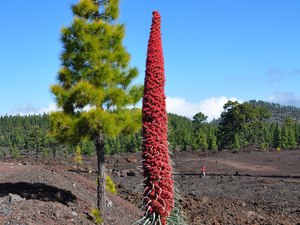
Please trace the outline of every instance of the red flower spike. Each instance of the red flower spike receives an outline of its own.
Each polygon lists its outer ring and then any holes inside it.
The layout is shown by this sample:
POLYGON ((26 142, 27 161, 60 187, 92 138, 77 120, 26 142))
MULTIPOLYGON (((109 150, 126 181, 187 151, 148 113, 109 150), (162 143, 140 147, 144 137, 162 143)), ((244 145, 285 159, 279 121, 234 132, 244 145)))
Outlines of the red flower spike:
POLYGON ((145 209, 149 209, 146 216, 153 214, 160 215, 160 218, 162 225, 166 225, 168 217, 174 205, 174 196, 172 172, 172 167, 170 162, 170 158, 168 150, 167 131, 167 117, 165 96, 164 89, 165 82, 164 65, 160 26, 161 18, 158 12, 154 11, 153 15, 147 54, 143 104, 142 110, 143 122, 143 142, 142 147, 143 169, 143 175, 145 179, 144 205, 147 205, 145 209))

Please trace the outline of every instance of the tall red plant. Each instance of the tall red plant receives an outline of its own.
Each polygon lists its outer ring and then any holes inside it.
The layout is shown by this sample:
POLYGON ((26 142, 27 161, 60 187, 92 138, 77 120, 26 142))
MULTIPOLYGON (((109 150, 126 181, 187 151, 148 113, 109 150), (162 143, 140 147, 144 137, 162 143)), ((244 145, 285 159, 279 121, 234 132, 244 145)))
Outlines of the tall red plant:
MULTIPOLYGON (((168 149, 167 132, 167 117, 165 96, 164 89, 165 82, 164 65, 160 27, 161 19, 160 14, 154 10, 153 14, 151 30, 148 45, 144 91, 142 112, 143 122, 143 140, 142 147, 143 169, 144 182, 145 186, 143 202, 146 210, 146 218, 151 218, 151 220, 160 221, 160 223, 164 225, 167 223, 167 219, 174 205, 174 194, 172 174, 172 168, 168 149)), ((156 222, 151 224, 159 224, 157 221, 156 222)))

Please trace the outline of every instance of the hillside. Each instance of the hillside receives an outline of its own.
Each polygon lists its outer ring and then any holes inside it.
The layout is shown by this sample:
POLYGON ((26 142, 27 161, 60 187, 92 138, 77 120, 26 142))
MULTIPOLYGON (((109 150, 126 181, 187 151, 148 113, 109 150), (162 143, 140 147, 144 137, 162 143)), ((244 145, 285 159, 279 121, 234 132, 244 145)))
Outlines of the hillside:
POLYGON ((260 101, 252 100, 248 102, 254 106, 262 106, 266 108, 271 112, 271 116, 268 121, 273 123, 276 122, 283 123, 283 122, 286 118, 290 117, 294 119, 299 122, 300 120, 300 108, 298 108, 294 106, 287 106, 276 103, 267 102, 259 100, 260 101))

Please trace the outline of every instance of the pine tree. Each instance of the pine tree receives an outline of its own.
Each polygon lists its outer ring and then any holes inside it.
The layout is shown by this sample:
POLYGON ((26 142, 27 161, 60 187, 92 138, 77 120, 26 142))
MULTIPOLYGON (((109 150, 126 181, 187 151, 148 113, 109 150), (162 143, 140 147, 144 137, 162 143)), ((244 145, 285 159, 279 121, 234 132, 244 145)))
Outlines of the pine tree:
POLYGON ((278 122, 277 124, 276 122, 273 136, 273 147, 276 148, 280 148, 282 145, 281 131, 281 127, 280 129, 278 122))
POLYGON ((142 133, 143 137, 142 150, 144 182, 145 186, 143 202, 146 211, 144 224, 160 224, 165 225, 174 205, 174 192, 172 174, 172 167, 170 162, 170 158, 168 150, 167 129, 167 117, 164 87, 165 83, 164 66, 161 37, 160 25, 161 19, 159 13, 155 11, 153 15, 151 30, 148 45, 146 67, 145 84, 142 113, 143 127, 142 133))
POLYGON ((208 147, 207 134, 202 130, 200 130, 196 133, 195 134, 196 141, 198 148, 201 148, 199 149, 204 150, 208 149, 208 147))
POLYGON ((217 150, 218 147, 217 142, 217 138, 215 134, 215 133, 211 127, 210 127, 208 131, 208 149, 213 151, 217 150))
POLYGON ((297 145, 296 133, 295 132, 296 123, 292 118, 288 117, 285 121, 283 126, 285 129, 284 136, 286 136, 287 142, 287 146, 285 146, 289 149, 294 149, 297 145))
POLYGON ((288 149, 289 145, 289 132, 288 128, 289 129, 287 125, 285 124, 284 124, 281 129, 281 147, 284 149, 288 149))
POLYGON ((62 28, 62 33, 61 40, 63 44, 63 51, 61 55, 62 66, 58 73, 58 83, 51 86, 51 90, 54 95, 58 107, 63 110, 51 114, 50 118, 51 122, 51 134, 57 138, 60 142, 65 142, 76 146, 83 140, 90 140, 94 142, 96 150, 97 160, 97 206, 103 212, 105 208, 105 159, 104 144, 105 139, 114 137, 122 132, 132 132, 140 129, 141 115, 140 110, 134 108, 129 110, 128 105, 134 105, 139 101, 142 94, 142 86, 131 85, 132 80, 138 75, 137 69, 129 67, 130 57, 122 43, 124 37, 125 27, 117 22, 119 0, 81 0, 71 8, 74 16, 72 24, 68 27, 62 28))
POLYGON ((231 149, 235 150, 236 151, 240 150, 241 147, 240 142, 240 138, 237 132, 234 136, 234 141, 231 147, 231 149))

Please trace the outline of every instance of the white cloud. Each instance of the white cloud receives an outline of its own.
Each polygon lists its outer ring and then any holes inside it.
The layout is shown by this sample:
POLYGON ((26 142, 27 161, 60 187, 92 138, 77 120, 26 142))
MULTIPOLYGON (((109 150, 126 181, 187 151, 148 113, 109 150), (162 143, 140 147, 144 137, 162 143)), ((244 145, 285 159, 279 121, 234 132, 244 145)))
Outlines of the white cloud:
MULTIPOLYGON (((218 119, 222 113, 224 104, 230 100, 235 101, 244 102, 241 100, 239 100, 235 97, 230 97, 230 98, 223 96, 218 97, 212 97, 201 101, 197 103, 188 102, 187 100, 181 97, 166 97, 167 111, 173 113, 191 118, 197 113, 201 112, 207 116, 208 116, 208 122, 214 119, 218 119)), ((48 113, 54 111, 58 110, 58 109, 55 103, 50 103, 49 106, 42 108, 38 108, 31 105, 15 106, 17 107, 12 108, 9 114, 12 115, 28 115, 48 113)), ((83 110, 88 110, 91 108, 87 107, 83 110)))
POLYGON ((196 113, 201 112, 207 116, 208 116, 208 121, 219 118, 223 110, 223 107, 225 103, 229 100, 235 101, 239 101, 234 97, 228 98, 224 96, 220 96, 222 97, 212 97, 199 102, 200 103, 195 103, 187 102, 184 98, 178 97, 167 97, 166 101, 167 103, 167 111, 173 113, 191 118, 196 114, 196 113))
POLYGON ((48 113, 51 112, 59 110, 58 109, 56 104, 54 103, 49 103, 51 104, 47 107, 43 108, 38 111, 38 114, 48 113))
POLYGON ((16 106, 11 109, 9 114, 12 115, 29 115, 40 114, 52 112, 57 110, 57 107, 55 103, 50 103, 49 106, 41 108, 38 108, 33 106, 29 104, 30 105, 20 105, 16 106))
POLYGON ((277 103, 284 105, 288 105, 293 106, 300 107, 300 97, 296 96, 295 95, 294 93, 290 92, 276 92, 271 96, 267 99, 272 102, 277 103))

